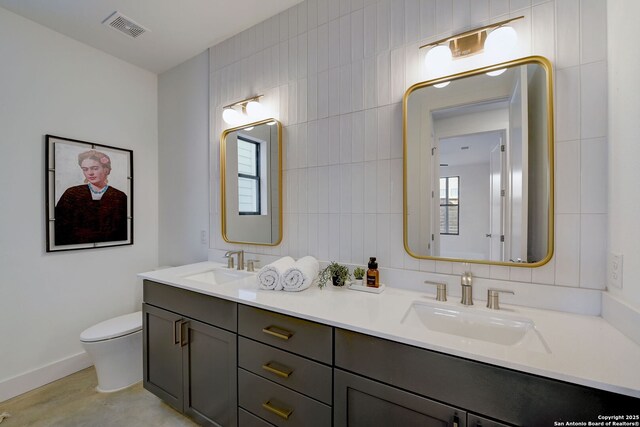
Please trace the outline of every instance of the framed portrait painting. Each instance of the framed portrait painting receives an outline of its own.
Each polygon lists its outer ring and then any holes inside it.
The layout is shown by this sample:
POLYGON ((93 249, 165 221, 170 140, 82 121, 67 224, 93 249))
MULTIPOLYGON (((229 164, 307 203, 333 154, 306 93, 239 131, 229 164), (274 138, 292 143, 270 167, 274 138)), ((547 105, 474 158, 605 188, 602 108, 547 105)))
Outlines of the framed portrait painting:
POLYGON ((51 135, 46 135, 46 252, 95 248, 133 244, 133 151, 129 150, 51 135))

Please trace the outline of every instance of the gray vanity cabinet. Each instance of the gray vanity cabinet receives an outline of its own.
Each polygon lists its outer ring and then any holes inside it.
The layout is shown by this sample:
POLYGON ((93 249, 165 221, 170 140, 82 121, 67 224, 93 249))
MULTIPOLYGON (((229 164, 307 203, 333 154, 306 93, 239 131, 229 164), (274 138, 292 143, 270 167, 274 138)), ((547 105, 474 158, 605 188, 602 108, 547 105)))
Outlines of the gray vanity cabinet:
POLYGON ((176 339, 178 335, 177 329, 183 316, 143 303, 144 356, 143 360, 144 370, 143 380, 145 388, 179 411, 183 411, 182 362, 182 349, 176 339))
POLYGON ((628 414, 631 408, 637 408, 639 399, 491 365, 252 307, 167 285, 145 280, 143 312, 143 386, 178 410, 205 426, 242 427, 329 427, 425 426, 490 427, 554 425, 558 420, 596 420, 599 414, 628 414))
POLYGON ((332 378, 333 328, 328 326, 256 308, 240 305, 238 309, 239 354, 238 363, 238 391, 240 411, 247 411, 241 417, 240 427, 255 425, 256 419, 247 416, 252 415, 272 425, 295 427, 330 427, 332 422, 332 378))
POLYGON ((344 427, 400 426, 407 427, 466 427, 466 412, 458 409, 394 387, 340 370, 335 368, 334 381, 334 427, 344 427))
POLYGON ((473 414, 468 414, 467 419, 468 423, 467 424, 468 427, 510 427, 506 424, 500 423, 480 416, 473 414))
MULTIPOLYGON (((600 414, 627 414, 631 408, 637 408, 639 400, 631 397, 538 376, 466 359, 341 329, 335 329, 335 371, 342 369, 409 392, 468 411, 467 426, 484 427, 508 425, 525 426, 547 426, 563 420, 597 420, 600 414)), ((345 404, 344 396, 334 400, 336 415, 340 406, 345 404)))
POLYGON ((236 328, 236 304, 230 302, 151 282, 145 280, 144 289, 143 320, 143 386, 178 410, 185 413, 203 426, 237 426, 237 336, 234 331, 229 331, 205 322, 214 320, 218 316, 224 316, 223 325, 236 328), (194 305, 190 305, 192 297, 200 301, 194 305))
POLYGON ((183 321, 183 330, 186 335, 183 339, 183 384, 184 412, 203 425, 233 426, 237 424, 236 408, 237 402, 237 379, 235 374, 236 366, 236 343, 237 339, 235 334, 185 317, 183 321))

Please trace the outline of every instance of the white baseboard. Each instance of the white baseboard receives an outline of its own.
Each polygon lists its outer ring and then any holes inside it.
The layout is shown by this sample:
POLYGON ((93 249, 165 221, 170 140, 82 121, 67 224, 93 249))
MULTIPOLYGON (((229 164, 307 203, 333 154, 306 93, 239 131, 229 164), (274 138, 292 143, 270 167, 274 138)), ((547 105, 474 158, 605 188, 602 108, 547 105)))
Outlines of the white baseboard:
POLYGON ((93 364, 85 351, 54 362, 44 366, 13 377, 7 379, 0 382, 0 403, 4 401, 32 390, 86 368, 93 364))
POLYGON ((622 299, 608 292, 603 292, 602 309, 602 317, 614 327, 637 344, 640 345, 640 329, 636 326, 640 325, 640 311, 626 302, 622 299))

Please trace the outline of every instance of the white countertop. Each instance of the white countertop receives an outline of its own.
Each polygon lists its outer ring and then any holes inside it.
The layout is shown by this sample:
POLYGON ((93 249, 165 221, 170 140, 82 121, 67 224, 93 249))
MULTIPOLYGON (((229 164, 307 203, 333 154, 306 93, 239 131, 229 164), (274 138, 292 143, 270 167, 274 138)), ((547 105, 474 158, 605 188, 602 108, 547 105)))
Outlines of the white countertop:
MULTIPOLYGON (((640 347, 600 317, 582 315, 501 304, 505 316, 513 315, 533 320, 536 330, 544 343, 534 350, 498 344, 431 331, 415 322, 402 323, 403 318, 414 301, 428 301, 450 307, 461 307, 458 301, 436 302, 433 295, 395 288, 388 286, 382 294, 374 294, 354 291, 329 285, 322 289, 315 286, 301 292, 270 291, 258 289, 255 274, 231 283, 213 285, 191 280, 183 277, 217 268, 224 268, 221 263, 203 262, 163 270, 141 273, 139 277, 189 290, 334 326, 427 349, 503 367, 640 398, 640 347)), ((484 301, 477 301, 472 310, 484 311, 484 301)))

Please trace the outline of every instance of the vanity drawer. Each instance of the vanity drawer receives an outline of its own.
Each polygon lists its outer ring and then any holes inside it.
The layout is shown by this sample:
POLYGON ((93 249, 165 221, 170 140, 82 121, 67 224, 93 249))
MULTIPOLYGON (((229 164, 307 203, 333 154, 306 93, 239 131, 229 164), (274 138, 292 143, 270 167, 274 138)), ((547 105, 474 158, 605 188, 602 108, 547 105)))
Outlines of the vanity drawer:
POLYGON ((238 334, 292 352, 329 364, 332 364, 332 327, 247 306, 240 305, 238 311, 238 334))
POLYGON ((238 401, 240 407, 278 426, 303 427, 320 427, 331 426, 332 420, 332 414, 331 407, 251 373, 239 367, 238 372, 238 401))
POLYGON ((240 337, 238 342, 239 366, 260 376, 314 398, 330 405, 332 401, 332 368, 310 360, 251 340, 246 338, 240 337))
POLYGON ((238 427, 273 427, 273 425, 254 415, 248 412, 241 408, 238 408, 238 427))
POLYGON ((143 302, 204 322, 233 332, 237 331, 237 304, 233 302, 194 292, 176 287, 147 280, 143 281, 143 302))

